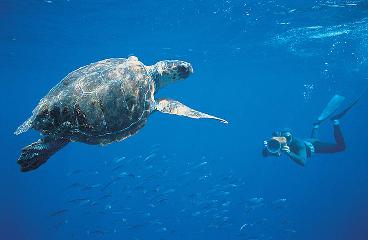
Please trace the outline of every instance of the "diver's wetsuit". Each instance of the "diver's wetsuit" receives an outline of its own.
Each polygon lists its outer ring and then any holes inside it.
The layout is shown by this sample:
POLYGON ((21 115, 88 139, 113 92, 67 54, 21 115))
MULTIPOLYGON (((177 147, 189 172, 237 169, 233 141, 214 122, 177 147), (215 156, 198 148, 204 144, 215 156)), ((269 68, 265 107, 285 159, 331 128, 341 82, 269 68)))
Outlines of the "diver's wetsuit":
MULTIPOLYGON (((320 141, 317 136, 318 127, 313 127, 311 138, 305 139, 293 138, 291 142, 288 144, 290 148, 290 152, 285 153, 294 161, 298 164, 305 165, 307 158, 311 157, 313 153, 334 153, 344 151, 346 146, 344 138, 342 134, 341 128, 339 124, 334 124, 334 131, 335 143, 331 143, 325 142, 320 141)), ((262 152, 265 157, 272 155, 278 155, 276 154, 270 154, 265 147, 262 152)))
POLYGON ((334 124, 334 131, 335 143, 330 143, 322 142, 318 139, 317 134, 317 132, 318 128, 313 128, 311 136, 312 139, 306 140, 308 142, 312 143, 314 150, 315 153, 334 153, 344 151, 346 147, 345 141, 339 124, 334 124))
POLYGON ((363 93, 345 108, 340 112, 332 116, 331 115, 335 113, 344 99, 342 96, 336 95, 332 98, 314 124, 314 125, 310 139, 302 139, 294 138, 290 130, 286 129, 280 132, 274 132, 277 133, 274 137, 284 137, 286 140, 286 146, 281 143, 281 152, 270 153, 267 148, 269 143, 265 140, 265 147, 263 150, 263 156, 279 156, 283 153, 289 156, 292 160, 301 165, 305 164, 307 158, 312 156, 313 153, 335 153, 344 151, 346 147, 345 141, 341 129, 339 120, 348 112, 349 112, 356 103, 368 92, 368 88, 363 91, 363 93), (317 134, 320 124, 328 118, 333 122, 333 126, 335 141, 335 143, 321 142, 318 137, 317 134))
POLYGON ((339 152, 344 151, 346 147, 344 138, 342 134, 341 128, 339 124, 334 124, 334 131, 335 143, 322 142, 318 139, 317 134, 318 127, 314 127, 312 131, 311 139, 303 139, 303 140, 295 138, 292 141, 289 145, 290 149, 290 153, 286 153, 292 160, 301 165, 305 164, 307 158, 312 156, 312 153, 335 153, 339 152))

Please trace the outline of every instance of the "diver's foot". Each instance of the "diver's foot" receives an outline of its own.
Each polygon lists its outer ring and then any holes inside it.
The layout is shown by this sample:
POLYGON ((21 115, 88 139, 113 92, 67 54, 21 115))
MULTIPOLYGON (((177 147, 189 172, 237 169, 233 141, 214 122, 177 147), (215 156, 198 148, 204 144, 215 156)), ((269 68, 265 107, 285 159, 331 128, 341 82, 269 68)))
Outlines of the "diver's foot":
POLYGON ((331 117, 330 120, 333 122, 337 121, 337 122, 344 116, 347 111, 344 111, 338 114, 336 114, 336 115, 331 117))
POLYGON ((317 121, 313 123, 313 128, 319 128, 320 125, 322 121, 317 120, 317 121))
MULTIPOLYGON (((361 96, 358 98, 353 102, 346 108, 344 110, 337 114, 331 117, 330 120, 333 121, 338 120, 345 116, 346 113, 349 112, 350 109, 360 100, 361 96)), ((363 95, 365 93, 364 91, 363 95)))
POLYGON ((336 115, 331 117, 330 119, 332 122, 337 121, 342 118, 345 114, 345 112, 341 112, 343 113, 337 114, 336 115))
POLYGON ((330 119, 333 121, 333 125, 339 125, 340 123, 339 119, 332 119, 334 120, 330 119))

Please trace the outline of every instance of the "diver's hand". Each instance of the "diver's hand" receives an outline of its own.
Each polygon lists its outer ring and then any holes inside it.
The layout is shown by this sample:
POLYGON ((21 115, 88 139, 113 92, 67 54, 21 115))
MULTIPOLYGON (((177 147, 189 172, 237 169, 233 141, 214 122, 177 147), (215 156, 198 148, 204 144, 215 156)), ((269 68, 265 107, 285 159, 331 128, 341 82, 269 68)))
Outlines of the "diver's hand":
POLYGON ((265 148, 267 148, 268 144, 268 142, 266 141, 263 142, 265 148))
POLYGON ((290 152, 290 147, 286 145, 284 146, 283 146, 281 150, 286 153, 290 153, 291 151, 290 152))

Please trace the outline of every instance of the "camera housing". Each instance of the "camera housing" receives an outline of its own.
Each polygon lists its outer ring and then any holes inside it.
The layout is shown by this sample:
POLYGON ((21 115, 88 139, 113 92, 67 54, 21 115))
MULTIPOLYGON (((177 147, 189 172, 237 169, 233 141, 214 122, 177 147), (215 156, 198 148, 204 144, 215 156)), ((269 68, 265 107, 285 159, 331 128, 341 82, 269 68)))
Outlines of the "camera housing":
POLYGON ((267 151, 272 154, 279 154, 284 146, 287 145, 287 139, 284 137, 273 137, 267 141, 267 151))

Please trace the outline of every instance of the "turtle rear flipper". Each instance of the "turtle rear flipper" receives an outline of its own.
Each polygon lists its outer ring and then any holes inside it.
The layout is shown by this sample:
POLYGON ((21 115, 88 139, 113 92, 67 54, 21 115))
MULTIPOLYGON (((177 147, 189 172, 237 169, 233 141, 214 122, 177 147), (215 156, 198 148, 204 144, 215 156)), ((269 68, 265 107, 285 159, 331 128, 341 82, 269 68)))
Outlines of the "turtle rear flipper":
POLYGON ((177 115, 184 116, 191 118, 199 119, 202 118, 213 119, 221 122, 226 124, 229 122, 225 120, 211 115, 194 110, 177 101, 169 99, 161 99, 156 102, 155 109, 163 113, 173 114, 177 115))
POLYGON ((53 154, 65 146, 70 140, 64 139, 55 139, 48 137, 41 139, 23 148, 20 156, 17 162, 20 166, 22 172, 30 171, 36 169, 41 165, 47 161, 53 154))

